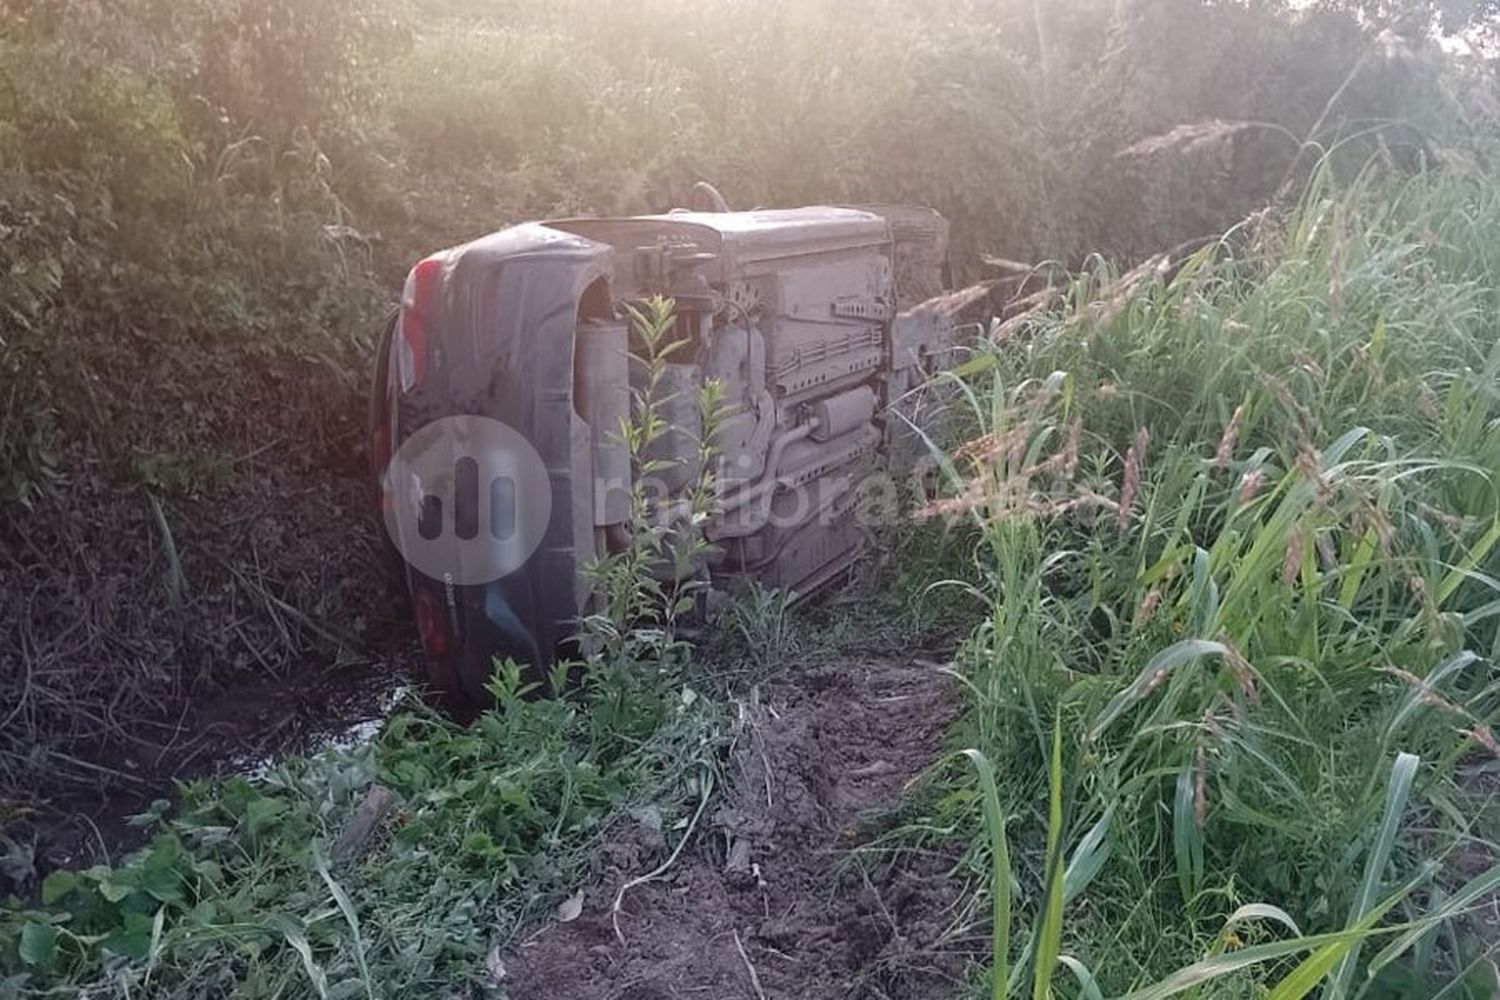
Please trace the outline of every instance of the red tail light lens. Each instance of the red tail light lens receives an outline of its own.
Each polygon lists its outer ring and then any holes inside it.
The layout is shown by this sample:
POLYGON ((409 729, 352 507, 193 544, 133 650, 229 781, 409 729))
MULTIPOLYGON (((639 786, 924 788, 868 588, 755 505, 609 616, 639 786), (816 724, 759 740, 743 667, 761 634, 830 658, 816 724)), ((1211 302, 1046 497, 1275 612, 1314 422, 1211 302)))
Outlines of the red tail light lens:
POLYGON ((430 594, 419 589, 414 596, 415 614, 420 636, 427 655, 434 658, 442 656, 448 650, 448 636, 442 608, 436 599, 430 594))
POLYGON ((422 261, 409 273, 403 292, 397 340, 397 365, 400 388, 403 394, 424 383, 428 362, 428 324, 431 317, 438 289, 442 263, 439 257, 431 257, 422 261))

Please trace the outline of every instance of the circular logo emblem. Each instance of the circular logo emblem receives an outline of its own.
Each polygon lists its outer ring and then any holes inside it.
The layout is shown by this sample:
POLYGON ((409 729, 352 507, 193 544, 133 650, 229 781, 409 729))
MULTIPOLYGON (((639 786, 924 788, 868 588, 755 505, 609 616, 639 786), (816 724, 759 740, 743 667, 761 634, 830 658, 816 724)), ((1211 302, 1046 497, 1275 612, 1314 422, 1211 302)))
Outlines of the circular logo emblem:
POLYGON ((435 579, 465 585, 486 584, 519 569, 542 543, 551 515, 551 487, 545 463, 522 434, 500 421, 481 416, 461 415, 436 419, 409 436, 395 452, 383 475, 385 528, 397 549, 410 566, 435 579))

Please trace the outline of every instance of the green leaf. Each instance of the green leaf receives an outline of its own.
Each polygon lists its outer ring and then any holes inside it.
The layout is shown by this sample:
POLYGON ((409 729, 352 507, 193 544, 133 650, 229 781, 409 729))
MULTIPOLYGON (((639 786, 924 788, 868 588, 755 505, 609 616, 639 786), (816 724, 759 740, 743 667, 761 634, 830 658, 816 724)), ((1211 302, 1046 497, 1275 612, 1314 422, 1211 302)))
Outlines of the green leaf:
POLYGON ((41 902, 45 906, 54 906, 76 888, 79 882, 79 877, 77 873, 69 870, 59 869, 48 874, 42 881, 40 893, 41 902))
POLYGON ((1348 943, 1368 935, 1368 930, 1354 930, 1298 938, 1245 948, 1228 953, 1215 955, 1179 969, 1157 983, 1126 995, 1122 1000, 1164 1000, 1224 975, 1265 962, 1332 944, 1348 943))
POLYGON ((1096 719, 1088 734, 1090 739, 1098 739, 1120 715, 1157 688, 1173 669, 1208 655, 1227 655, 1227 649, 1221 643, 1199 639, 1184 639, 1155 654, 1131 683, 1115 695, 1096 719))
POLYGON ((347 978, 333 984, 327 989, 327 1000, 350 1000, 365 993, 365 985, 360 978, 347 978))
POLYGON ((21 960, 25 963, 43 969, 51 969, 55 962, 57 951, 58 928, 51 924, 31 921, 22 926, 19 951, 21 960))
POLYGON ((1196 896, 1203 876, 1204 862, 1202 838, 1196 822, 1196 810, 1195 765, 1190 761, 1179 771, 1173 810, 1173 844, 1178 884, 1183 903, 1187 904, 1196 896))
POLYGON ((1473 903, 1500 889, 1500 863, 1468 883, 1447 899, 1437 908, 1373 957, 1369 966, 1369 974, 1373 975, 1418 941, 1440 923, 1461 913, 1473 903))
POLYGON ((148 952, 149 958, 149 966, 154 968, 161 957, 162 952, 166 915, 166 906, 157 909, 152 918, 148 952))
POLYGON ((1048 890, 1036 952, 1033 991, 1033 1000, 1049 1000, 1052 994, 1052 980, 1061 950, 1062 922, 1064 903, 1064 867, 1062 855, 1063 808, 1062 726, 1060 713, 1055 717, 1051 752, 1047 847, 1048 890))
POLYGON ((303 969, 318 997, 322 1000, 327 1000, 329 993, 326 973, 315 960, 302 922, 283 914, 276 914, 268 922, 270 926, 281 933, 286 942, 296 951, 301 960, 303 969))
POLYGON ((338 881, 334 879, 329 869, 321 844, 314 844, 314 860, 316 869, 329 891, 352 934, 354 952, 362 983, 368 1000, 375 1000, 375 992, 365 953, 357 911, 351 899, 338 881))
POLYGON ((102 943, 102 947, 123 957, 139 961, 147 958, 150 953, 153 931, 153 918, 142 913, 125 913, 122 926, 106 937, 102 943))
MULTIPOLYGON (((1409 753, 1398 753, 1387 786, 1384 813, 1376 838, 1370 849, 1359 891, 1349 913, 1349 924, 1354 925, 1372 911, 1383 874, 1391 853, 1404 809, 1420 759, 1409 753)), ((1354 941, 1342 956, 1328 993, 1330 1000, 1338 1000, 1346 995, 1359 956, 1360 944, 1354 941)))
MULTIPOLYGON (((1314 990, 1332 971, 1337 964, 1354 956, 1365 935, 1358 934, 1340 940, 1332 941, 1320 947, 1277 984, 1275 988, 1266 996, 1266 1000, 1301 1000, 1314 990)), ((1368 922, 1363 922, 1354 930, 1368 932, 1379 913, 1372 913, 1368 922)))
POLYGON ((180 902, 183 898, 180 876, 174 868, 160 863, 153 863, 141 871, 140 888, 160 902, 180 902))
POLYGON ((120 903, 136 891, 135 874, 129 871, 115 870, 100 866, 90 870, 88 874, 97 881, 99 892, 109 903, 120 903))
POLYGON ((469 832, 461 842, 462 850, 467 853, 487 857, 493 856, 501 852, 488 832, 482 830, 469 832))
POLYGON ((1227 934, 1232 928, 1252 919, 1270 919, 1287 927, 1295 936, 1301 936, 1302 932, 1293 918, 1282 909, 1273 905, 1261 903, 1252 903, 1243 905, 1234 911, 1226 921, 1220 936, 1227 934))
POLYGON ((1216 954, 1178 970, 1155 984, 1129 994, 1122 1000, 1164 1000, 1221 976, 1258 964, 1306 951, 1317 950, 1280 982, 1266 1000, 1295 1000, 1306 995, 1352 946, 1377 933, 1374 925, 1429 873, 1424 872, 1389 895, 1376 906, 1354 927, 1341 931, 1297 938, 1244 948, 1230 953, 1216 954))
POLYGON ((1072 972, 1079 985, 1081 997, 1085 1000, 1104 1000, 1102 992, 1091 972, 1082 962, 1069 955, 1060 955, 1058 960, 1072 972))
POLYGON ((1071 902, 1087 887, 1109 858, 1112 846, 1107 836, 1115 813, 1115 804, 1111 803, 1104 813, 1074 849, 1073 854, 1064 873, 1064 903, 1071 902))
POLYGON ((502 802, 522 810, 527 810, 531 808, 531 799, 526 787, 515 781, 503 778, 496 781, 496 788, 502 802))
POLYGON ((1007 991, 1011 898, 1011 881, 1008 845, 993 767, 983 753, 976 749, 966 749, 961 754, 969 759, 978 773, 982 792, 981 799, 990 841, 991 854, 992 930, 992 949, 991 1000, 1004 1000, 1007 991))
POLYGON ((251 800, 245 810, 244 818, 247 829, 253 834, 259 833, 286 813, 289 807, 285 801, 279 798, 262 797, 251 800))

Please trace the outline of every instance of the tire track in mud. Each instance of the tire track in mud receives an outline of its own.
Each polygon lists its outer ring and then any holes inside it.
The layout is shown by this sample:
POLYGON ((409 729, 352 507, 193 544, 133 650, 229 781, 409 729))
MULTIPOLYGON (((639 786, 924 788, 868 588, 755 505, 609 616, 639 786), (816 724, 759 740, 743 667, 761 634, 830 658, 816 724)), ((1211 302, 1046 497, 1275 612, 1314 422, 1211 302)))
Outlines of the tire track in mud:
POLYGON ((704 826, 660 879, 628 889, 615 923, 612 907, 619 887, 667 857, 661 834, 640 823, 625 830, 605 849, 605 873, 585 891, 583 909, 575 920, 547 925, 503 956, 504 977, 496 985, 512 1000, 549 1000, 566 997, 612 1000, 868 998, 878 1000, 950 997, 970 955, 951 942, 966 899, 965 885, 947 875, 952 860, 934 859, 867 875, 847 861, 849 851, 870 837, 861 820, 898 805, 904 785, 940 757, 945 732, 959 712, 950 677, 928 667, 877 662, 817 671, 768 689, 743 706, 726 770, 728 786, 704 817, 704 826))

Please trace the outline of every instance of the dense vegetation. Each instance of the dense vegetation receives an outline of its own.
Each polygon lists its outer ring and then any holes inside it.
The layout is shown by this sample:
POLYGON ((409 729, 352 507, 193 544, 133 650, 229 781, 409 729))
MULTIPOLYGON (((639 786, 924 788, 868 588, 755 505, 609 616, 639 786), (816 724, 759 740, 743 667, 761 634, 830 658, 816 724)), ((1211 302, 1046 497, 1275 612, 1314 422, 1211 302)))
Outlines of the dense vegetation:
MULTIPOLYGON (((947 564, 907 567, 895 635, 942 602, 970 634, 953 667, 968 704, 952 739, 994 776, 991 789, 959 758, 933 773, 883 840, 882 864, 928 848, 962 855, 978 911, 999 902, 994 968, 974 968, 976 990, 1008 967, 1018 994, 1121 995, 1206 960, 1203 996, 1322 995, 1488 996, 1495 930, 1477 909, 1494 876, 1500 499, 1500 201, 1494 169, 1497 90, 1483 60, 1444 56, 1427 29, 1482 24, 1489 6, 1084 0, 1069 3, 625 2, 12 0, 0 3, 0 625, 0 861, 22 895, 0 910, 0 995, 82 987, 133 995, 418 995, 485 979, 488 948, 574 887, 613 819, 634 807, 687 832, 713 795, 725 734, 717 680, 677 662, 599 663, 577 701, 523 701, 515 675, 496 680, 503 707, 464 731, 418 707, 396 717, 373 746, 288 762, 260 781, 199 782, 150 812, 155 837, 138 856, 32 881, 23 824, 60 783, 107 781, 119 749, 201 690, 365 649, 375 543, 366 515, 361 398, 369 339, 406 262, 422 252, 528 216, 666 209, 705 176, 742 204, 902 200, 935 205, 953 219, 958 272, 983 275, 985 257, 1059 261, 1079 275, 1007 322, 942 386, 968 443, 943 442, 947 487, 910 537, 942 542, 947 564), (328 843, 376 780, 404 801, 400 830, 354 866, 328 856, 328 843), (1312 952, 1293 937, 1360 927, 1312 952)), ((762 669, 798 628, 772 596, 729 613, 762 669)))
MULTIPOLYGON (((1430 931, 1421 914, 1446 907, 1453 918, 1499 887, 1493 802, 1500 689, 1493 669, 1500 514, 1496 382, 1500 367, 1500 201, 1488 176, 1389 179, 1377 171, 1342 189, 1321 176, 1296 209, 1170 265, 1159 259, 1118 278, 1102 267, 1071 284, 1064 307, 997 327, 987 351, 966 366, 964 396, 981 431, 948 465, 956 489, 933 512, 970 517, 980 532, 976 584, 963 584, 984 619, 959 655, 971 707, 960 736, 994 764, 998 796, 1021 850, 1019 905, 1037 981, 1064 973, 1045 966, 1063 949, 1113 995, 1218 954, 1201 971, 1221 974, 1258 953, 1244 944, 1360 926, 1363 919, 1430 931)), ((1365 944, 1366 968, 1333 941, 1273 995, 1301 996, 1327 979, 1320 996, 1434 996, 1452 981, 1452 995, 1491 995, 1494 927, 1474 910, 1398 965, 1389 932, 1365 944)), ((1212 995, 1255 996, 1293 966, 1284 958, 1239 972, 1212 995)))
MULTIPOLYGON (((424 252, 526 217, 667 209, 707 177, 740 206, 864 200, 929 203, 953 219, 958 274, 980 274, 984 255, 1080 264, 1095 251, 1122 260, 1218 233, 1279 192, 1295 192, 1325 146, 1348 168, 1375 154, 1402 168, 1430 162, 1494 108, 1493 88, 1479 60, 1463 66, 1441 54, 1419 15, 1401 18, 1377 4, 1315 6, 1163 0, 1054 4, 811 0, 770 4, 384 0, 192 2, 141 0, 10 0, 0 21, 0 368, 5 380, 0 441, 0 554, 18 586, 5 586, 0 676, 28 692, 0 738, 0 771, 13 786, 40 767, 89 786, 100 772, 76 764, 142 720, 175 719, 184 696, 249 676, 282 676, 310 661, 338 661, 369 647, 366 579, 377 547, 369 532, 349 532, 365 505, 360 410, 370 339, 407 263, 424 252)), ((1486 12, 1482 3, 1422 9, 1455 29, 1486 12)))

